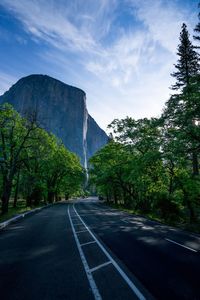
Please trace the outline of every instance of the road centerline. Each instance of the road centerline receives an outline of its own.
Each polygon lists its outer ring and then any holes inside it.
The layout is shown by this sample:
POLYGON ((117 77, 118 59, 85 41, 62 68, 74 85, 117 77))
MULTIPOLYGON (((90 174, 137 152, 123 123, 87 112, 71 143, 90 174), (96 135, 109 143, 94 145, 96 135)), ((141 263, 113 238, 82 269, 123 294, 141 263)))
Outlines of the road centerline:
POLYGON ((97 244, 101 249, 107 257, 111 262, 115 268, 119 273, 124 280, 130 288, 138 298, 140 300, 146 300, 146 298, 144 296, 136 286, 129 278, 126 274, 112 257, 104 247, 99 241, 86 224, 78 213, 75 207, 75 204, 73 204, 73 207, 74 211, 79 218, 80 220, 84 225, 92 237, 93 237, 97 244))
POLYGON ((72 230, 77 246, 82 262, 88 279, 90 286, 94 296, 95 300, 102 300, 102 298, 96 285, 95 281, 93 277, 86 259, 84 253, 82 249, 77 235, 74 228, 70 213, 69 206, 68 207, 68 214, 72 230))

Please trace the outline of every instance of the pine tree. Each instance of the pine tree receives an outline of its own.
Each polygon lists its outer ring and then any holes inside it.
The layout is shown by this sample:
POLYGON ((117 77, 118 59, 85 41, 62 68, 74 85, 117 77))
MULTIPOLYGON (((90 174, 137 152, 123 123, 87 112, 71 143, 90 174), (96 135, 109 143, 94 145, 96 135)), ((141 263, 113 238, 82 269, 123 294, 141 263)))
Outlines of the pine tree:
POLYGON ((164 116, 177 132, 175 139, 180 139, 180 144, 185 145, 183 151, 191 158, 192 162, 193 175, 199 175, 198 153, 200 145, 199 142, 199 134, 197 134, 198 129, 195 124, 195 120, 199 120, 199 76, 199 72, 200 68, 199 63, 199 56, 191 42, 189 38, 189 35, 186 24, 182 24, 182 29, 180 35, 180 43, 177 49, 178 61, 175 65, 176 71, 170 75, 176 78, 176 82, 171 89, 178 90, 179 94, 172 95, 168 102, 166 104, 166 108, 164 114, 164 116))
MULTIPOLYGON (((199 12, 198 17, 199 21, 194 30, 197 35, 195 35, 192 37, 196 40, 200 41, 200 14, 199 12)), ((200 8, 200 2, 198 5, 198 8, 200 8)), ((196 47, 196 48, 200 48, 200 47, 196 47)))
POLYGON ((179 57, 177 64, 175 64, 175 68, 178 70, 174 72, 171 75, 176 78, 176 82, 172 87, 172 89, 177 90, 188 86, 190 82, 191 78, 197 74, 200 68, 199 63, 199 58, 194 46, 192 44, 189 38, 189 34, 185 23, 183 23, 182 28, 182 30, 180 34, 180 43, 177 50, 178 50, 177 54, 179 57))

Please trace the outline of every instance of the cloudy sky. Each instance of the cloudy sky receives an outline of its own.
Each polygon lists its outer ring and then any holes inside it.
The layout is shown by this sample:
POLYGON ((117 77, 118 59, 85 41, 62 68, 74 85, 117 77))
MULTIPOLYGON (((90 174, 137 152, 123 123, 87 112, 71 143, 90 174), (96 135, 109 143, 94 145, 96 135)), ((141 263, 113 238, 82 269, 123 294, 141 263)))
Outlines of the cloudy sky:
POLYGON ((51 0, 0 0, 0 95, 20 78, 30 74, 46 74, 84 90, 87 95, 87 104, 89 112, 103 129, 115 118, 122 118, 128 115, 137 118, 156 116, 160 114, 164 103, 170 95, 169 86, 173 83, 170 74, 173 70, 173 63, 177 61, 176 50, 182 22, 186 22, 192 38, 193 30, 197 22, 198 6, 199 0, 51 0))

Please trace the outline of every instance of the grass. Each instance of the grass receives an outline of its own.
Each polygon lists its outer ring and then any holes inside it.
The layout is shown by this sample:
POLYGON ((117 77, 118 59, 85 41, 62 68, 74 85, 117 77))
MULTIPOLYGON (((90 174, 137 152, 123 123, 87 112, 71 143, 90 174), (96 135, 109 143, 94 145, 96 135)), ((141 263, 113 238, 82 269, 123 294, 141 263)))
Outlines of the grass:
MULTIPOLYGON (((17 215, 31 210, 36 207, 26 206, 26 201, 22 199, 19 199, 17 203, 17 207, 15 209, 13 206, 13 202, 11 198, 9 205, 8 213, 4 214, 5 215, 0 215, 0 223, 5 221, 17 215)), ((38 206, 37 207, 40 207, 44 205, 44 203, 40 202, 42 203, 38 206)))
POLYGON ((159 222, 163 224, 179 228, 179 229, 186 230, 191 232, 200 234, 200 221, 194 224, 190 224, 186 222, 177 222, 160 218, 155 214, 151 212, 152 213, 141 213, 132 209, 129 209, 125 207, 121 204, 117 204, 111 203, 106 202, 106 204, 116 209, 118 209, 129 213, 135 215, 139 215, 157 222, 159 222))

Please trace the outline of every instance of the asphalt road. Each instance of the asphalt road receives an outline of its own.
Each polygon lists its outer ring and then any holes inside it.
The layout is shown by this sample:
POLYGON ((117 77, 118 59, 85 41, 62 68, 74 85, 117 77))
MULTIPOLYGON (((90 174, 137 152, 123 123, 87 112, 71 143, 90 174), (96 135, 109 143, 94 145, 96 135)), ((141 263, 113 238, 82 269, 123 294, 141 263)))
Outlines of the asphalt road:
POLYGON ((67 216, 67 205, 61 204, 45 209, 10 226, 0 232, 0 300, 13 300, 17 299, 22 300, 33 299, 37 300, 50 299, 80 299, 89 300, 94 298, 88 287, 88 283, 74 239, 69 220, 67 216))
POLYGON ((47 208, 8 227, 0 232, 0 299, 38 300, 43 299, 64 299, 85 300, 96 299, 100 300, 159 299, 200 299, 200 237, 138 217, 132 216, 126 213, 111 209, 102 204, 90 199, 68 204, 61 204, 47 208))
POLYGON ((200 237, 180 230, 151 221, 141 217, 134 216, 109 208, 105 205, 88 201, 84 203, 77 203, 75 206, 78 213, 91 229, 115 255, 136 277, 156 299, 182 299, 200 300, 200 237))

